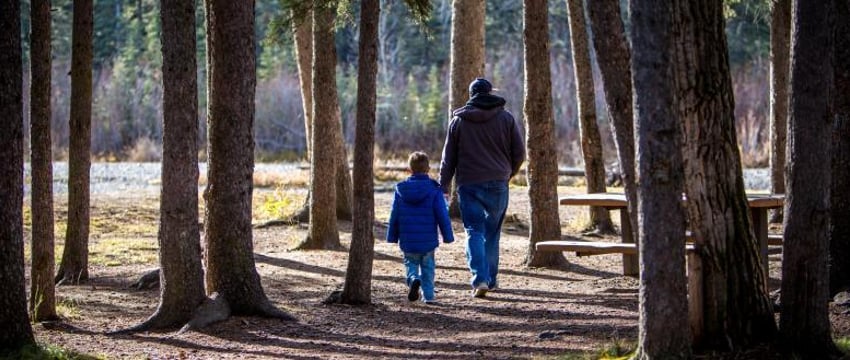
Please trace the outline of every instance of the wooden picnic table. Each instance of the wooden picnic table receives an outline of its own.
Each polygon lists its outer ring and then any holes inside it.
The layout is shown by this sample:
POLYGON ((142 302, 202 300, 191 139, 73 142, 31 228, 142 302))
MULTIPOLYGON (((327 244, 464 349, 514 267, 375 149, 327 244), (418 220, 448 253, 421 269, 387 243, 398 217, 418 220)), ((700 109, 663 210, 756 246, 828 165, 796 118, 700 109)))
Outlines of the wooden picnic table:
MULTIPOLYGON (((621 223, 621 243, 636 243, 633 238, 627 208, 628 204, 624 193, 589 193, 564 196, 559 199, 560 205, 573 206, 597 206, 612 210, 619 210, 621 223)), ((767 276, 768 266, 768 219, 767 210, 782 207, 784 203, 784 194, 747 194, 748 203, 753 224, 754 233, 759 243, 759 250, 765 275, 767 276)), ((623 275, 635 276, 639 275, 639 262, 637 254, 623 254, 623 275)))

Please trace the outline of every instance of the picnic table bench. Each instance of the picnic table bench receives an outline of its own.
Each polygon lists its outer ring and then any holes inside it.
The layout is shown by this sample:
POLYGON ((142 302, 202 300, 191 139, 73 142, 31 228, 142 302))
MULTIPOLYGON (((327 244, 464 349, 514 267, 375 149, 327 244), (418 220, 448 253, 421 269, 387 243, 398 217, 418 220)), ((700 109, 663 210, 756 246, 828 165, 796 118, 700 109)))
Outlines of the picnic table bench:
MULTIPOLYGON (((573 206, 596 206, 605 208, 609 210, 618 210, 620 214, 621 232, 621 245, 614 245, 606 242, 589 242, 567 243, 558 240, 537 242, 536 249, 543 251, 574 251, 581 255, 616 253, 623 253, 623 274, 631 276, 637 276, 639 272, 639 264, 635 245, 622 245, 623 244, 635 244, 632 233, 625 194, 621 193, 590 193, 564 196, 559 199, 560 205, 573 206)), ((772 195, 748 194, 747 198, 755 235, 759 243, 759 252, 765 273, 767 276, 768 262, 768 244, 781 244, 781 236, 768 236, 768 219, 767 210, 783 206, 784 195, 772 195)), ((689 235, 685 234, 687 238, 692 239, 689 235)))

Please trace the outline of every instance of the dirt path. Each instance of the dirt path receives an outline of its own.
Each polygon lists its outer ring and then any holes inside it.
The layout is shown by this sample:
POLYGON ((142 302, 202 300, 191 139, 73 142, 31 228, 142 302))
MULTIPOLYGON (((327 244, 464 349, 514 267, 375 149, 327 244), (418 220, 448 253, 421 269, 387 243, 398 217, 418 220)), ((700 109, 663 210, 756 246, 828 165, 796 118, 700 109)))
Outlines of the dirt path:
MULTIPOLYGON (((59 287, 58 294, 67 318, 63 324, 35 325, 38 340, 88 354, 120 359, 361 359, 388 358, 392 359, 547 358, 634 342, 637 336, 638 280, 620 275, 621 263, 619 254, 577 258, 569 253, 570 268, 559 270, 525 268, 522 264, 527 245, 527 233, 521 223, 506 224, 502 240, 500 287, 485 299, 471 298, 464 253, 465 239, 461 235, 454 244, 442 245, 437 252, 437 305, 407 301, 400 254, 397 246, 377 241, 373 278, 373 306, 358 307, 320 303, 331 291, 342 288, 347 258, 347 251, 287 251, 306 235, 305 225, 274 227, 255 230, 255 259, 267 294, 275 304, 298 317, 297 323, 255 318, 234 318, 201 331, 175 336, 171 333, 145 333, 129 336, 107 336, 102 333, 138 323, 151 314, 158 304, 158 290, 132 290, 128 287, 144 270, 156 267, 156 199, 99 198, 94 200, 93 222, 124 224, 121 237, 131 246, 97 247, 115 237, 108 231, 119 231, 102 224, 93 227, 92 244, 105 260, 91 267, 92 282, 88 285, 59 287)), ((586 214, 581 210, 564 208, 560 211, 565 234, 576 236, 586 214)), ((524 187, 513 190, 509 211, 527 223, 528 202, 524 187)), ((835 335, 850 336, 850 316, 833 314, 835 335)), ((774 254, 771 261, 772 287, 778 287, 779 256, 774 254)), ((377 209, 389 209, 390 193, 377 193, 377 209)), ((343 222, 341 232, 344 246, 350 241, 350 224, 343 222)), ((562 195, 581 191, 577 188, 561 188, 562 195)), ((385 228, 377 226, 376 237, 383 240, 385 228)), ((455 232, 462 235, 462 225, 455 221, 455 232)), ((386 220, 385 212, 377 211, 378 220, 386 220)), ((614 236, 604 240, 619 241, 614 236)))

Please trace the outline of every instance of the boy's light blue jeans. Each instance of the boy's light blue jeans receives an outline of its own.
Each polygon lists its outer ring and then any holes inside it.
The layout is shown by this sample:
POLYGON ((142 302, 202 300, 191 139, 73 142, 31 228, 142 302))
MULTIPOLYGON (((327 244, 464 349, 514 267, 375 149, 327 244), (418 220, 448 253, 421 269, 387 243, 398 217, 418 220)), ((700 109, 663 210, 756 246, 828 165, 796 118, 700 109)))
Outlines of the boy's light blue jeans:
POLYGON ((458 188, 459 204, 461 214, 467 236, 467 246, 466 251, 468 265, 472 273, 471 284, 473 288, 480 284, 485 284, 491 289, 496 288, 499 260, 499 244, 501 229, 509 199, 509 189, 506 181, 491 181, 477 184, 464 184, 458 188))
POLYGON ((403 260, 406 270, 406 282, 409 287, 414 279, 419 279, 421 283, 421 288, 423 300, 430 301, 435 299, 434 287, 435 267, 435 262, 434 251, 426 253, 404 253, 403 260))

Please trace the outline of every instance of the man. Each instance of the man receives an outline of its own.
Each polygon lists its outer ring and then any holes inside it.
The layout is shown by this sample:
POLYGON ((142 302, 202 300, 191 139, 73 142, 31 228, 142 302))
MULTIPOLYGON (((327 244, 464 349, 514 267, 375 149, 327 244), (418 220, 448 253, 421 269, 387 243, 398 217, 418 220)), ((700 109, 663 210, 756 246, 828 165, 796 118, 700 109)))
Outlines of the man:
POLYGON ((518 123, 510 113, 504 109, 505 99, 492 94, 493 86, 487 79, 477 78, 468 85, 470 98, 466 105, 453 111, 443 150, 439 182, 444 195, 448 197, 452 179, 456 181, 461 215, 467 235, 467 262, 472 274, 471 282, 473 297, 484 297, 488 291, 496 288, 499 258, 499 243, 501 228, 509 198, 508 182, 519 170, 525 158, 525 149, 518 123))

